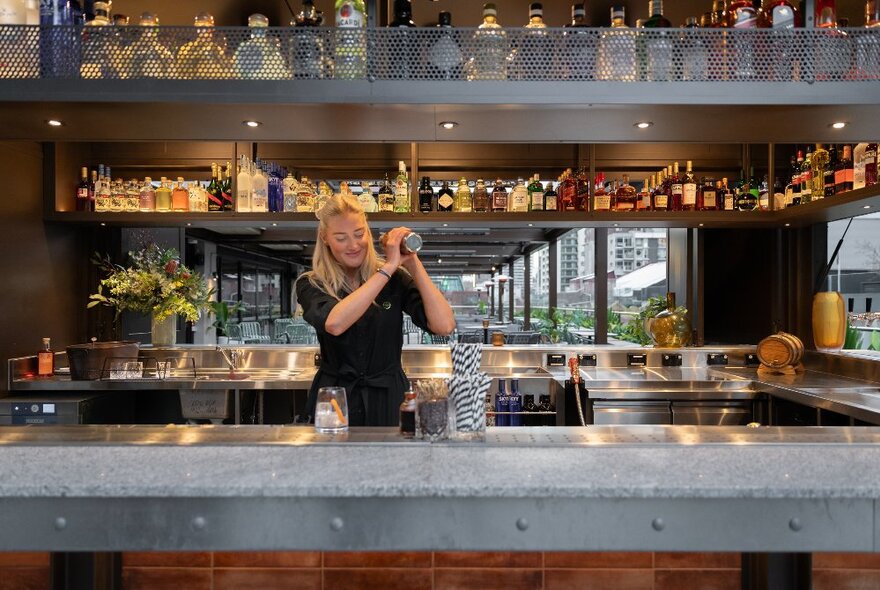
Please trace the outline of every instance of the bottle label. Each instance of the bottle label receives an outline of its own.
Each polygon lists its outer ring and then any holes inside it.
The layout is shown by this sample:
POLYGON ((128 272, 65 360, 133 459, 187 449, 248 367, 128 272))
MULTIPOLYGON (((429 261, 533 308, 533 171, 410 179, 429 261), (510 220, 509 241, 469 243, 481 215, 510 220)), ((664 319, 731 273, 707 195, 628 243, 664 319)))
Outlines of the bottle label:
POLYGON ((339 6, 336 13, 336 27, 365 27, 365 22, 364 14, 355 7, 353 1, 344 0, 339 6))
POLYGON ((716 193, 713 189, 712 191, 703 191, 703 203, 704 207, 713 209, 717 208, 716 193))
POLYGON ((616 209, 620 211, 630 210, 634 209, 634 204, 630 201, 618 201, 616 204, 616 209))
POLYGON ((610 195, 596 195, 595 198, 595 207, 594 207, 596 211, 605 211, 610 210, 610 195))
POLYGON ((394 208, 394 198, 393 194, 384 194, 380 196, 379 210, 383 212, 393 212, 394 208))
POLYGON ((683 185, 681 184, 672 184, 671 190, 673 195, 682 195, 683 191, 683 185))
POLYGON ((688 184, 683 185, 683 194, 682 203, 685 205, 695 205, 696 201, 696 185, 688 183, 688 184))
POLYGON ((544 210, 544 192, 537 192, 533 192, 531 196, 532 210, 544 210))
POLYGON ((732 193, 725 195, 724 200, 724 210, 729 211, 734 210, 734 196, 732 193))
POLYGON ((844 181, 849 184, 853 183, 854 181, 854 169, 852 168, 847 168, 843 171, 844 173, 844 181))
POLYGON ((557 197, 553 195, 546 196, 543 210, 555 211, 557 208, 557 197))
POLYGON ((841 169, 834 172, 834 182, 837 186, 837 184, 844 184, 846 181, 846 175, 845 170, 841 169))
POLYGON ((655 209, 664 210, 668 209, 668 196, 664 194, 657 194, 655 197, 655 209))
POLYGON ((410 207, 409 200, 409 193, 407 183, 399 179, 396 183, 394 193, 394 207, 397 212, 404 212, 409 211, 410 207))
POLYGON ((87 187, 82 187, 77 190, 77 198, 82 199, 88 199, 89 197, 89 191, 87 187))
POLYGON ((439 197, 438 202, 439 205, 442 209, 451 210, 453 203, 453 198, 448 194, 444 193, 439 197))
POLYGON ((500 210, 507 210, 508 206, 508 196, 506 192, 497 191, 499 192, 493 192, 492 203, 493 209, 500 210))
POLYGON ((38 375, 45 376, 53 374, 54 367, 53 366, 53 355, 50 353, 45 353, 41 352, 38 356, 38 375))
POLYGON ((528 212, 528 192, 521 190, 515 190, 511 196, 511 210, 517 212, 528 212))

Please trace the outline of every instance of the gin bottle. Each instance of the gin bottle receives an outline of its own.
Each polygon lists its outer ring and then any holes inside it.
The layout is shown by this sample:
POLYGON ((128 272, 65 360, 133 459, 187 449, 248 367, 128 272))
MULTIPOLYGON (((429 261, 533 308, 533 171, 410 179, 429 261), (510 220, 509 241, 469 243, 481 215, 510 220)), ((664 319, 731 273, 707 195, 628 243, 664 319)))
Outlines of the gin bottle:
POLYGON ((434 209, 433 201, 434 199, 434 193, 430 183, 430 178, 426 176, 423 176, 420 184, 418 193, 419 195, 419 211, 423 213, 431 213, 434 209))
POLYGON ((544 210, 544 188, 540 181, 538 173, 532 177, 532 181, 527 188, 529 195, 529 199, 530 209, 533 211, 540 211, 544 210))
POLYGON ((177 73, 180 78, 187 79, 216 79, 229 78, 229 63, 224 48, 215 37, 213 16, 208 13, 199 13, 194 20, 194 24, 198 31, 196 38, 180 48, 177 57, 177 73))
POLYGON ((144 12, 141 16, 139 22, 140 31, 137 40, 129 46, 126 57, 126 73, 128 78, 156 78, 167 79, 175 77, 175 59, 170 50, 159 41, 157 30, 160 21, 155 15, 149 12, 144 12))
POLYGON ((519 178, 510 195, 510 211, 515 212, 529 212, 529 195, 528 190, 524 183, 523 179, 519 178))
POLYGON ((442 79, 458 78, 457 74, 462 61, 462 51, 458 44, 453 38, 451 33, 452 25, 452 17, 450 12, 443 11, 438 14, 438 29, 440 33, 440 37, 431 47, 429 54, 430 63, 442 79))
POLYGON ((565 25, 566 30, 563 36, 563 54, 566 61, 564 65, 568 78, 575 80, 591 80, 594 74, 596 50, 594 36, 587 30, 589 26, 586 16, 585 3, 576 3, 571 6, 571 22, 565 25))
POLYGON ((505 32, 497 21, 497 10, 494 3, 486 3, 483 8, 483 20, 475 34, 474 39, 476 48, 475 54, 471 60, 471 70, 469 78, 475 80, 506 80, 509 55, 508 41, 505 32))
POLYGON ((625 22, 625 6, 613 6, 611 10, 611 29, 601 35, 599 42, 598 62, 597 66, 598 72, 597 77, 602 80, 625 81, 636 81, 636 37, 635 32, 629 29, 625 22))
POLYGON ((365 30, 367 19, 366 6, 364 0, 336 0, 336 40, 334 77, 340 79, 362 79, 366 77, 367 69, 367 42, 365 30))
POLYGON ((259 13, 251 15, 248 19, 248 26, 251 32, 251 37, 240 45, 233 56, 233 61, 238 78, 245 79, 277 80, 290 78, 290 72, 281 53, 279 40, 266 34, 269 22, 267 17, 259 13))
POLYGON ((453 211, 453 206, 455 201, 453 192, 448 185, 448 181, 443 181, 442 187, 437 195, 437 211, 449 212, 453 211))
POLYGON ((529 21, 525 26, 526 34, 521 37, 518 45, 512 52, 513 63, 512 68, 512 74, 515 79, 531 80, 538 79, 551 69, 550 60, 553 52, 549 44, 546 28, 543 18, 543 5, 537 1, 529 4, 529 21))
POLYGON ((472 197, 470 189, 468 186, 466 178, 462 177, 459 182, 454 199, 454 210, 457 212, 472 212, 473 208, 472 197))
POLYGON ((649 7, 650 18, 645 21, 643 27, 650 30, 646 31, 647 37, 640 37, 645 40, 640 44, 640 59, 643 69, 643 79, 650 81, 668 81, 673 79, 673 48, 672 37, 664 30, 657 31, 649 29, 668 29, 672 27, 671 23, 663 14, 662 0, 649 0, 649 7))
POLYGON ((292 19, 291 24, 294 28, 292 35, 289 61, 293 76, 299 79, 319 79, 325 77, 326 56, 324 42, 319 28, 323 23, 323 13, 315 8, 313 0, 304 0, 301 11, 292 19))
MULTIPOLYGON (((110 53, 112 42, 112 31, 108 28, 111 24, 110 13, 110 2, 94 2, 95 17, 86 23, 82 33, 82 42, 80 70, 80 77, 86 79, 98 79, 106 77, 109 72, 112 61, 110 53)), ((45 0, 41 4, 41 15, 45 4, 45 0)), ((60 2, 60 0, 50 0, 50 2, 60 2)))

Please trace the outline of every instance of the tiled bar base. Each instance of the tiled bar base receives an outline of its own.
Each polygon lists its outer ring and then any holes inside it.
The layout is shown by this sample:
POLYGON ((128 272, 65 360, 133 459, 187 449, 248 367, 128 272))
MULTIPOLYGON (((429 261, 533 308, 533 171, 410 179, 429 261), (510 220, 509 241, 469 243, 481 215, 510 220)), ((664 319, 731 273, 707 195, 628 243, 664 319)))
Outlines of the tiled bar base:
MULTIPOLYGON (((572 590, 586 588, 593 590, 679 590, 684 587, 705 590, 736 590, 740 588, 740 555, 732 553, 629 553, 534 552, 512 553, 436 552, 396 552, 356 553, 335 552, 161 553, 128 552, 123 555, 123 590, 230 590, 234 589, 339 590, 353 589, 414 590, 469 590, 474 589, 545 590, 572 590)), ((825 553, 813 555, 813 590, 856 590, 880 588, 880 554, 825 553)), ((48 553, 0 553, 0 590, 46 590, 50 589, 48 553)))

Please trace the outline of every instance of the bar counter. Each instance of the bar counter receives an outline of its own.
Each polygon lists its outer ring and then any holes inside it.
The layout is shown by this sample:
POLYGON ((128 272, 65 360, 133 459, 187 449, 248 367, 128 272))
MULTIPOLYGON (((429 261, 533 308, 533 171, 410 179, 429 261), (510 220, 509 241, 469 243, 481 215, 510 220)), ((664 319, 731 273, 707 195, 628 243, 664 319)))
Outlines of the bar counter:
POLYGON ((0 434, 0 503, 0 550, 101 551, 156 550, 559 550, 812 552, 816 551, 878 551, 877 501, 880 497, 880 428, 626 426, 574 428, 490 428, 486 443, 430 443, 403 440, 394 429, 355 429, 339 438, 315 434, 310 427, 254 426, 46 426, 4 428, 0 434))

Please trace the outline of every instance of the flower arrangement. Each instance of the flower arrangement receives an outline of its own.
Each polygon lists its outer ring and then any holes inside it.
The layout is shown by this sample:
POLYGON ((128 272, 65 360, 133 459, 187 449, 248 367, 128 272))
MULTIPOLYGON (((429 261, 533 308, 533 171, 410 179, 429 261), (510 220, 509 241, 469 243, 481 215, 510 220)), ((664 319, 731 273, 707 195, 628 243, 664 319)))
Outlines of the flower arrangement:
POLYGON ((203 310, 207 308, 209 300, 213 292, 202 275, 195 273, 180 263, 177 251, 172 248, 164 250, 154 243, 137 252, 129 252, 131 266, 125 267, 112 263, 109 257, 94 256, 93 262, 107 274, 107 278, 100 281, 97 293, 91 295, 87 307, 91 308, 100 304, 115 308, 117 317, 121 311, 129 310, 152 315, 155 321, 161 321, 176 313, 193 322, 198 320, 203 310))

